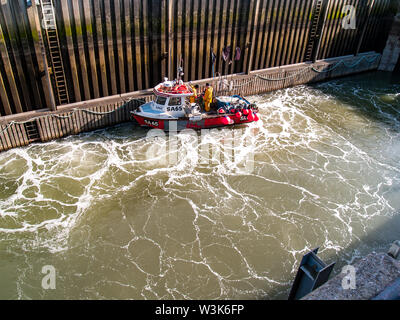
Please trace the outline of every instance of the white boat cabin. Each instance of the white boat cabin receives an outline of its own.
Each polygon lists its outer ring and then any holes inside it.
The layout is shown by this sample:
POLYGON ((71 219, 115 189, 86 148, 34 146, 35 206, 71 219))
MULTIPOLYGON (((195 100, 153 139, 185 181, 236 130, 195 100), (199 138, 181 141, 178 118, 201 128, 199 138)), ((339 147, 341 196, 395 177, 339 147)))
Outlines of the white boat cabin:
POLYGON ((161 119, 176 119, 189 116, 189 114, 193 114, 196 109, 196 104, 190 104, 188 97, 168 97, 156 95, 154 101, 145 104, 140 107, 139 110, 142 115, 153 118, 155 117, 161 119))

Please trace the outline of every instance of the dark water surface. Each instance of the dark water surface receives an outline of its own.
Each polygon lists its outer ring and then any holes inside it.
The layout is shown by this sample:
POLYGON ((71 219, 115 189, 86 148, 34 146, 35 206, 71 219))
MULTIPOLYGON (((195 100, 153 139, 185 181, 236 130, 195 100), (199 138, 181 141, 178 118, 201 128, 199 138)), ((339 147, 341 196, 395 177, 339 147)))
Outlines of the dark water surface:
POLYGON ((197 137, 186 133, 179 137, 177 164, 163 164, 158 160, 171 153, 162 140, 146 139, 146 131, 130 123, 45 144, 38 144, 0 154, 0 299, 267 299, 286 298, 301 256, 319 245, 321 257, 328 262, 338 261, 335 272, 339 273, 342 266, 373 250, 386 251, 390 242, 400 238, 400 88, 399 81, 385 74, 371 73, 311 86, 302 86, 248 99, 260 105, 261 122, 245 127, 229 128, 206 134, 201 144, 194 143, 197 137), (196 160, 203 144, 222 149, 220 158, 205 165, 196 160), (43 290, 42 285, 42 266, 53 265, 57 274, 55 290, 43 290), (240 160, 249 154, 255 159, 240 168, 240 160), (229 162, 221 159, 229 153, 236 158, 229 162))

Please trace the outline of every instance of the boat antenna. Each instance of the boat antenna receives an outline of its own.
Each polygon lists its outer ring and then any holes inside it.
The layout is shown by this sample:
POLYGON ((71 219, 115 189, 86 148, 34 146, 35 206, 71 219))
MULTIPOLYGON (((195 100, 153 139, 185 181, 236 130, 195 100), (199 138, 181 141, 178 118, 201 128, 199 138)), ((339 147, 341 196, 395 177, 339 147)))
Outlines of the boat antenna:
POLYGON ((184 75, 183 68, 183 60, 181 55, 180 59, 180 63, 177 70, 177 81, 180 82, 180 81, 184 75))

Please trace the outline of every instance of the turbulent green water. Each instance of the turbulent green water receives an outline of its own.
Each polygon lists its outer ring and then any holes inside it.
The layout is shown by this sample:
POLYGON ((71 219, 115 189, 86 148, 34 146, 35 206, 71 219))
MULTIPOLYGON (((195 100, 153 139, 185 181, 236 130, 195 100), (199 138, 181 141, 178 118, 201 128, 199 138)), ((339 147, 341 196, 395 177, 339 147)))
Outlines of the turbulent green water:
POLYGON ((400 85, 388 76, 376 73, 310 86, 302 86, 248 99, 260 105, 261 122, 245 127, 229 128, 206 134, 201 145, 196 145, 197 137, 187 134, 180 136, 178 146, 178 165, 162 165, 159 160, 168 152, 162 140, 146 138, 147 130, 129 124, 44 144, 39 144, 0 153, 0 298, 7 299, 235 299, 267 299, 286 298, 301 256, 319 245, 321 257, 328 262, 338 261, 334 272, 339 273, 342 266, 373 250, 386 251, 391 241, 400 237, 400 85), (197 155, 204 144, 221 150, 222 159, 205 164, 199 163, 197 155), (42 266, 53 265, 56 271, 56 290, 42 289, 42 266), (240 168, 240 159, 250 154, 255 158, 240 168), (222 160, 228 153, 235 156, 233 161, 222 160), (145 160, 153 153, 157 159, 145 160))

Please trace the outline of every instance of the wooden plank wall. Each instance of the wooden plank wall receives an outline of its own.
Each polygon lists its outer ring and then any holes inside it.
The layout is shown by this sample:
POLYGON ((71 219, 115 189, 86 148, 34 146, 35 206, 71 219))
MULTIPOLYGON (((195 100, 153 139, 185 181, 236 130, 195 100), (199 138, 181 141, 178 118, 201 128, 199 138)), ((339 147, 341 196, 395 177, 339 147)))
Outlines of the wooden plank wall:
POLYGON ((0 101, 0 116, 39 109, 50 108, 50 102, 48 99, 48 87, 44 78, 45 65, 43 63, 43 58, 39 44, 39 39, 35 17, 34 7, 27 8, 25 0, 0 1, 0 101))
MULTIPOLYGON (((310 35, 310 26, 314 18, 312 13, 317 0, 53 0, 68 88, 71 102, 77 102, 150 88, 160 81, 164 76, 174 76, 181 56, 185 66, 185 81, 212 77, 211 51, 217 55, 214 73, 224 75, 304 62, 306 46, 310 35), (222 48, 232 46, 231 62, 222 60, 222 48), (238 60, 233 59, 236 48, 240 48, 241 54, 238 60)), ((45 73, 46 66, 41 50, 43 44, 38 34, 40 6, 27 6, 27 0, 0 0, 0 116, 40 109, 50 108, 50 94, 45 73)), ((344 4, 353 4, 357 11, 357 26, 362 26, 367 17, 366 5, 373 0, 327 0, 329 4, 328 20, 324 23, 322 44, 318 59, 353 54, 362 33, 358 30, 345 30, 341 28, 341 10, 344 4)), ((389 3, 397 0, 376 0, 361 47, 361 52, 373 51, 382 52, 389 26, 390 16, 389 3)))

